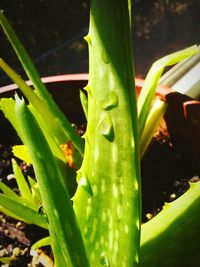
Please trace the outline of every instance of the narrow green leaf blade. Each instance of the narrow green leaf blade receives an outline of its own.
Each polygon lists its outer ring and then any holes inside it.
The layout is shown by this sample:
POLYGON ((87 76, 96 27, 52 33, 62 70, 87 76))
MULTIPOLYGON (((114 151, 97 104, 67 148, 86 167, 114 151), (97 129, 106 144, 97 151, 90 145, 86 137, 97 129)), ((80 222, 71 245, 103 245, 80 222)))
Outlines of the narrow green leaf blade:
POLYGON ((140 139, 140 158, 142 158, 145 152, 146 151, 151 140, 159 123, 167 108, 167 103, 163 101, 158 98, 157 97, 153 103, 153 104, 146 121, 145 126, 140 139))
MULTIPOLYGON (((83 141, 78 135, 73 128, 69 122, 66 123, 66 125, 62 122, 60 121, 60 117, 55 115, 54 112, 54 108, 49 106, 45 101, 36 94, 16 72, 2 59, 0 57, 0 67, 8 76, 15 83, 16 83, 19 88, 29 101, 37 111, 45 123, 48 119, 49 125, 48 125, 58 145, 64 144, 65 143, 69 140, 71 140, 82 156, 83 154, 84 143, 83 141)), ((63 116, 65 119, 64 115, 63 116)))
POLYGON ((34 243, 31 248, 32 249, 36 250, 36 249, 46 246, 51 245, 51 240, 50 236, 43 238, 34 243))
POLYGON ((16 200, 17 201, 21 200, 20 199, 18 195, 11 189, 5 184, 0 181, 0 190, 6 195, 16 200))
POLYGON ((0 108, 4 114, 4 115, 10 122, 16 131, 21 140, 23 141, 23 137, 18 126, 18 125, 15 112, 15 101, 11 98, 3 98, 1 99, 0 100, 0 108))
POLYGON ((162 74, 165 67, 173 65, 186 58, 192 56, 197 53, 199 52, 199 48, 195 45, 180 51, 173 53, 162 58, 156 61, 152 66, 146 77, 145 82, 138 99, 138 116, 139 136, 141 137, 146 121, 148 114, 149 114, 153 99, 154 99, 155 92, 158 82, 158 81, 162 74))
POLYGON ((57 120, 58 128, 61 128, 61 132, 67 137, 66 139, 72 140, 76 148, 77 148, 81 155, 83 155, 84 145, 83 141, 76 133, 70 123, 62 112, 56 104, 43 83, 42 83, 38 73, 31 59, 14 31, 5 16, 4 16, 2 11, 0 11, 0 23, 7 37, 15 51, 27 75, 32 82, 35 89, 37 93, 41 98, 45 104, 52 113, 57 120))
POLYGON ((23 198, 27 200, 31 203, 34 204, 32 200, 32 195, 28 184, 24 176, 15 159, 12 159, 12 165, 14 173, 19 190, 22 197, 23 198))
POLYGON ((66 188, 60 175, 56 162, 47 142, 35 119, 23 101, 16 97, 16 111, 18 122, 23 132, 24 140, 30 154, 42 197, 42 203, 49 222, 49 230, 52 242, 52 246, 54 253, 55 261, 57 266, 80 266, 80 263, 83 267, 87 267, 89 266, 82 238, 79 228, 77 224, 71 201, 66 188))
POLYGON ((16 216, 16 218, 20 219, 31 224, 34 224, 46 229, 48 228, 46 218, 45 218, 38 214, 39 213, 35 211, 27 206, 16 201, 12 198, 9 196, 0 193, 0 211, 2 207, 4 211, 5 210, 9 210, 7 211, 14 215, 13 217, 16 216))

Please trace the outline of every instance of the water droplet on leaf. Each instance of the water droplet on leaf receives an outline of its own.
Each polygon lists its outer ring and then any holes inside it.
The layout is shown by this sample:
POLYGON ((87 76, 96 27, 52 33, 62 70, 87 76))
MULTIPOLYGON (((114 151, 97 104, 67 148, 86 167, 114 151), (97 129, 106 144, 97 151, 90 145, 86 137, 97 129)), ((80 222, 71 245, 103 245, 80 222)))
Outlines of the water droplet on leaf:
POLYGON ((110 266, 108 258, 106 254, 104 253, 102 253, 100 257, 100 261, 99 259, 101 265, 107 267, 109 267, 110 266))
POLYGON ((90 195, 93 195, 92 189, 88 179, 84 172, 80 171, 82 172, 78 173, 78 178, 77 176, 78 184, 78 185, 83 187, 86 192, 90 195))
POLYGON ((109 115, 107 113, 102 120, 100 124, 99 130, 100 128, 100 132, 104 137, 105 135, 105 138, 112 142, 114 139, 114 131, 112 121, 109 115))
POLYGON ((101 106, 103 109, 108 110, 112 109, 113 108, 118 106, 118 98, 115 92, 111 91, 109 94, 108 98, 102 101, 101 106))

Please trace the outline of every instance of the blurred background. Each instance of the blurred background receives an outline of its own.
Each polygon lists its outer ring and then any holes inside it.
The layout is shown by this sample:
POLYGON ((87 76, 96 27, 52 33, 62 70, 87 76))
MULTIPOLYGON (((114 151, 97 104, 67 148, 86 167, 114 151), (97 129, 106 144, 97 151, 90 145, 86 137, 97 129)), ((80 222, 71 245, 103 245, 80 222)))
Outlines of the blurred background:
MULTIPOLYGON (((81 73, 88 72, 88 54, 87 45, 83 38, 88 32, 89 16, 89 0, 36 0, 32 1, 22 0, 15 1, 11 0, 0 0, 0 8, 7 17, 32 58, 41 76, 46 76, 58 74, 75 73, 81 73)), ((133 39, 136 76, 144 78, 152 63, 157 59, 167 54, 184 48, 191 45, 200 43, 200 0, 133 0, 133 39)), ((21 67, 13 51, 0 28, 0 56, 24 77, 21 67)), ((3 72, 0 72, 0 86, 10 83, 9 79, 5 76, 3 72)))

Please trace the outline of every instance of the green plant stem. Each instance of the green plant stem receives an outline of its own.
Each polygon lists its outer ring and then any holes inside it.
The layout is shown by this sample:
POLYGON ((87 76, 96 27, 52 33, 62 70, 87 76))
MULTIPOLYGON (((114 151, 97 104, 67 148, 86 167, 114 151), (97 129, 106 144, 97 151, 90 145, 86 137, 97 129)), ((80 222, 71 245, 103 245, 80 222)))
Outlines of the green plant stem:
POLYGON ((34 169, 42 198, 42 202, 45 214, 47 216, 49 229, 56 267, 61 267, 65 266, 74 267, 80 266, 87 267, 89 266, 82 238, 75 216, 68 192, 64 184, 55 160, 46 140, 35 119, 23 101, 16 97, 16 112, 19 126, 23 131, 23 138, 24 142, 27 147, 31 157, 34 169))
POLYGON ((83 163, 77 177, 79 185, 74 200, 74 207, 83 235, 91 266, 129 267, 138 266, 140 231, 140 175, 137 127, 137 113, 135 92, 133 82, 134 78, 130 24, 129 16, 128 1, 122 0, 117 1, 113 0, 91 0, 90 27, 87 39, 89 46, 89 83, 86 88, 88 95, 88 126, 84 137, 86 143, 83 163))

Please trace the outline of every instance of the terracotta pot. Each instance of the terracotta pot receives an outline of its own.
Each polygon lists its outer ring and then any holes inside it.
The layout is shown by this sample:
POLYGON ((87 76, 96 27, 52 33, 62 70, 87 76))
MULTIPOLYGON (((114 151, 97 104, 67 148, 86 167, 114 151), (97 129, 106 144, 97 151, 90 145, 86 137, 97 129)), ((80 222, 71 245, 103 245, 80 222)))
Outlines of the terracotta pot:
MULTIPOLYGON (((46 77, 42 78, 42 80, 63 112, 65 113, 70 121, 79 124, 85 122, 85 118, 82 110, 79 98, 79 90, 83 88, 87 84, 88 80, 88 74, 71 74, 61 75, 46 77), (62 95, 65 94, 65 97, 62 95)), ((4 117, 1 111, 0 114, 1 128, 0 135, 0 139, 2 143, 9 142, 10 138, 14 133, 13 129, 10 125, 7 119, 4 118, 4 117)), ((19 95, 23 95, 15 84, 10 85, 6 86, 0 88, 0 98, 8 97, 12 97, 16 91, 19 95)), ((137 91, 139 93, 144 81, 141 79, 136 79, 137 91)), ((30 81, 26 82, 31 85, 30 81)))
MULTIPOLYGON (((200 101, 195 101, 188 97, 180 94, 166 87, 159 86, 157 89, 156 94, 165 101, 169 102, 169 107, 165 117, 168 129, 171 137, 175 143, 181 138, 181 143, 185 143, 186 147, 188 144, 188 139, 195 139, 200 136, 200 101)), ((74 122, 78 124, 83 123, 85 120, 80 103, 79 96, 79 89, 83 88, 87 84, 88 78, 88 74, 72 74, 68 75, 60 75, 42 78, 42 80, 46 85, 49 90, 60 107, 67 116, 71 122, 74 122), (63 97, 63 89, 65 92, 66 97, 63 97)), ((0 140, 3 142, 7 142, 13 133, 13 129, 9 128, 9 123, 0 112, 1 129, 0 134, 0 140)), ((0 97, 12 97, 16 91, 19 95, 21 94, 16 85, 14 84, 6 86, 0 88, 0 97)), ((136 78, 135 82, 138 95, 144 83, 144 80, 136 78)), ((27 83, 31 86, 31 81, 27 83)))
MULTIPOLYGON (((72 75, 64 75, 54 76, 42 78, 42 82, 43 81, 55 100, 58 104, 62 110, 67 116, 71 122, 75 122, 78 124, 83 123, 85 120, 82 110, 79 98, 79 89, 83 88, 87 84, 88 76, 87 74, 74 74, 72 75), (62 95, 65 94, 65 97, 62 95)), ((0 135, 0 139, 2 143, 8 143, 11 137, 14 133, 14 129, 10 125, 7 119, 4 118, 4 117, 1 111, 0 114, 1 128, 0 135)), ((7 97, 12 97, 16 91, 21 96, 21 92, 15 84, 10 85, 6 86, 0 88, 0 98, 7 97)), ((30 86, 31 84, 29 81, 28 83, 30 86)))
MULTIPOLYGON (((175 178, 189 178, 193 175, 200 175, 200 144, 199 140, 200 132, 200 102, 192 100, 188 97, 175 92, 168 88, 162 87, 158 87, 156 94, 168 103, 168 109, 165 115, 165 120, 161 122, 161 126, 159 131, 163 132, 170 136, 170 139, 162 143, 155 138, 142 161, 142 176, 144 181, 143 186, 143 196, 144 214, 150 210, 154 210, 154 206, 162 206, 163 200, 163 191, 170 191, 170 184, 173 183, 175 178), (160 179, 163 185, 160 186, 160 179), (154 204, 151 204, 153 198, 154 204)), ((48 77, 42 79, 60 107, 67 116, 71 122, 78 124, 85 123, 85 118, 81 106, 79 98, 79 89, 83 88, 87 83, 88 79, 88 74, 74 74, 72 75, 64 75, 48 77)), ((1 143, 9 143, 11 138, 15 133, 13 128, 0 112, 0 121, 1 125, 0 138, 1 143)), ((5 97, 12 97, 15 91, 20 94, 19 90, 17 89, 16 85, 11 85, 0 88, 0 98, 5 97)), ((136 79, 136 84, 138 94, 144 82, 142 79, 136 79)))

